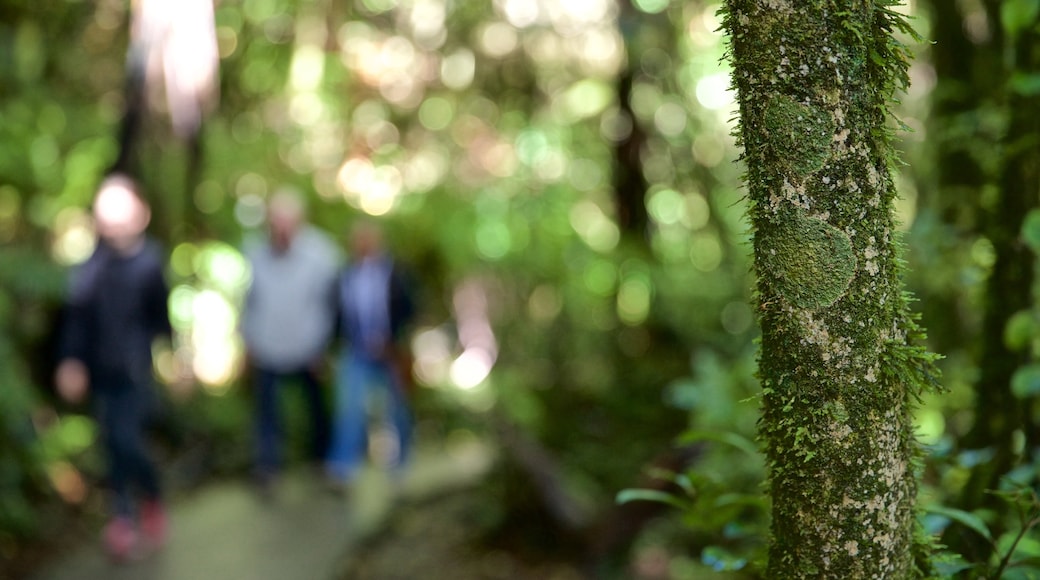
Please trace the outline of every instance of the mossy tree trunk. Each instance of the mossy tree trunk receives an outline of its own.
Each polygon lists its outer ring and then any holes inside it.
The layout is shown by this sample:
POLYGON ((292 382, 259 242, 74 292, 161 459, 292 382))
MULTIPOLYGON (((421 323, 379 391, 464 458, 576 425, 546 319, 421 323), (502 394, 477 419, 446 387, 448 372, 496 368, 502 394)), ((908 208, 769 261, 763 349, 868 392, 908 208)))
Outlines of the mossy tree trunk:
POLYGON ((906 53, 893 37, 894 29, 909 31, 901 17, 887 9, 892 2, 861 0, 727 0, 724 10, 740 110, 740 135, 746 163, 762 338, 759 373, 763 388, 763 414, 759 431, 769 464, 773 516, 766 578, 909 578, 920 574, 915 560, 916 445, 911 424, 912 402, 930 377, 931 357, 909 342, 917 332, 901 287, 892 208, 895 193, 890 171, 893 155, 886 108, 893 91, 906 83, 906 53))

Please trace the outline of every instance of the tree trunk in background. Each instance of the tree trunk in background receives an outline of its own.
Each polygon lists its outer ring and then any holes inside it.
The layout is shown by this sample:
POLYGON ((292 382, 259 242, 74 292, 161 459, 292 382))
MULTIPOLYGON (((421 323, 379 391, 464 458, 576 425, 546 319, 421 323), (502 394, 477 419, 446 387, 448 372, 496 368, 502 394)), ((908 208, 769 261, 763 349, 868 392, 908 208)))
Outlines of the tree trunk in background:
POLYGON ((654 23, 653 17, 642 12, 632 5, 631 0, 622 0, 619 4, 620 14, 618 20, 619 31, 624 41, 626 56, 625 68, 620 73, 615 84, 616 96, 619 109, 615 139, 613 185, 616 211, 620 230, 634 239, 646 243, 649 238, 649 219, 646 203, 649 181, 644 173, 643 162, 648 136, 639 117, 633 109, 632 96, 634 85, 641 79, 642 53, 649 46, 655 46, 669 53, 675 50, 675 44, 668 19, 654 23))
POLYGON ((928 206, 939 212, 943 222, 961 231, 973 231, 978 223, 979 192, 992 178, 992 167, 986 167, 985 156, 990 155, 997 136, 984 134, 980 117, 985 106, 993 107, 1003 81, 1001 66, 1001 37, 999 23, 991 21, 993 6, 980 7, 972 18, 989 22, 984 31, 975 32, 976 37, 969 38, 966 28, 966 13, 950 0, 929 0, 932 16, 934 45, 930 48, 937 83, 931 96, 932 108, 929 119, 929 137, 935 144, 938 188, 933 198, 925 200, 928 206))
POLYGON ((1023 403, 1012 391, 1012 378, 1016 370, 1031 359, 1028 346, 1013 347, 1005 341, 1005 327, 1014 313, 1032 310, 1035 255, 1023 241, 1021 234, 1023 219, 1040 201, 1040 96, 1035 88, 1019 85, 1015 79, 1036 78, 1040 71, 1040 38, 1034 21, 1013 38, 1009 37, 1013 59, 1009 67, 1006 105, 1008 120, 999 181, 999 199, 987 218, 984 233, 993 245, 996 259, 986 287, 986 304, 981 341, 979 380, 976 385, 975 420, 972 430, 965 437, 965 446, 994 447, 995 454, 992 460, 975 468, 963 492, 961 507, 970 510, 985 505, 1000 505, 998 499, 986 493, 987 489, 997 489, 1001 478, 1011 470, 1021 452, 1016 450, 1015 438, 1024 436, 1031 444, 1037 443, 1031 405, 1023 403))
MULTIPOLYGON (((971 245, 981 233, 981 191, 993 182, 1000 135, 992 119, 996 117, 1003 78, 1000 27, 992 20, 997 0, 987 0, 987 4, 969 7, 965 3, 946 0, 929 0, 924 4, 930 13, 933 44, 929 50, 937 81, 930 97, 931 109, 928 115, 927 141, 934 144, 927 167, 916 168, 914 174, 925 176, 918 188, 918 222, 913 226, 920 232, 914 241, 913 251, 929 256, 926 263, 955 268, 965 263, 971 245), (972 33, 968 32, 969 22, 974 22, 972 33)), ((933 276, 919 286, 921 312, 931 335, 932 346, 939 352, 952 356, 967 349, 976 354, 979 319, 971 315, 967 294, 943 276, 933 276)))
POLYGON ((645 201, 648 183, 643 173, 641 156, 646 140, 646 136, 631 107, 630 101, 633 82, 633 73, 629 70, 624 72, 617 82, 617 94, 620 113, 631 122, 631 128, 627 136, 619 140, 615 146, 614 189, 619 226, 625 232, 645 241, 648 234, 648 217, 645 201))
POLYGON ((754 236, 753 245, 762 333, 759 376, 764 390, 760 435, 769 464, 773 517, 766 578, 907 578, 920 574, 915 559, 916 446, 911 419, 911 402, 929 380, 932 357, 908 342, 917 332, 901 287, 893 218, 894 188, 889 169, 894 153, 886 125, 887 104, 894 90, 905 82, 906 54, 892 36, 894 28, 906 29, 902 18, 886 9, 890 2, 854 0, 727 0, 725 9, 738 99, 754 236))

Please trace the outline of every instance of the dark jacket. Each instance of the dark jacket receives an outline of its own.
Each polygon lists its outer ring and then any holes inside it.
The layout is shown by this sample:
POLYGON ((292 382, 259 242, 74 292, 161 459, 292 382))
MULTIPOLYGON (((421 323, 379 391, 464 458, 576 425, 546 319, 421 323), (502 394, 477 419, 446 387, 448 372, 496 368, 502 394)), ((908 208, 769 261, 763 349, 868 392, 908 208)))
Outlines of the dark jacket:
POLYGON ((130 256, 122 256, 102 242, 88 260, 73 271, 59 345, 59 358, 77 358, 88 367, 92 388, 96 389, 123 384, 148 384, 152 375, 152 343, 158 336, 170 336, 171 330, 167 306, 169 294, 168 287, 163 277, 163 260, 158 244, 148 239, 141 250, 130 256))
MULTIPOLYGON (((411 283, 402 268, 387 256, 376 258, 383 280, 379 285, 379 293, 382 297, 385 313, 382 323, 385 327, 375 331, 384 335, 384 339, 391 343, 399 342, 404 336, 404 332, 414 317, 414 303, 411 283)), ((339 325, 344 339, 354 347, 360 347, 366 340, 364 327, 359 318, 365 314, 358 311, 358 305, 351 291, 355 279, 360 273, 359 264, 353 264, 342 273, 339 286, 339 325)))

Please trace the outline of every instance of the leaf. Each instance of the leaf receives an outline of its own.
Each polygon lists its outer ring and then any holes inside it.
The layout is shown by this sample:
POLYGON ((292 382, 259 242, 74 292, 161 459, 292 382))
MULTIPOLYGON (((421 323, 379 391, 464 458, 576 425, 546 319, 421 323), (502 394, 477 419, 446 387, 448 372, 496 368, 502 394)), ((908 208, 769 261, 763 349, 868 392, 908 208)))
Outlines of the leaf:
POLYGON ((1001 4, 1000 14, 1003 27, 1011 37, 1015 37, 1021 32, 1029 28, 1036 20, 1038 15, 1040 15, 1040 0, 1004 0, 1001 4))
POLYGON ((1004 343, 1011 351, 1021 351, 1028 345, 1036 333, 1036 326, 1034 318, 1032 314, 1029 310, 1023 310, 1016 313, 1009 318, 1005 326, 1004 333, 1004 343))
POLYGON ((1011 390, 1016 397, 1024 399, 1040 394, 1040 363, 1035 363, 1019 367, 1013 375, 1011 381, 1011 390))
POLYGON ((717 546, 708 546, 702 551, 701 558, 702 563, 710 567, 717 572, 742 570, 748 563, 747 558, 735 555, 724 548, 717 546))
POLYGON ((1024 218, 1021 229, 1021 236, 1028 247, 1035 253, 1040 254, 1040 209, 1032 209, 1024 218))
POLYGON ((1040 541, 1028 535, 1028 530, 1012 529, 1000 537, 997 542, 997 546, 1000 553, 1006 554, 1013 549, 1011 556, 1011 562, 1016 566, 1020 561, 1029 560, 1033 560, 1040 557, 1040 541))
POLYGON ((1010 80, 1010 87, 1016 93, 1022 96, 1030 97, 1040 95, 1040 74, 1029 74, 1019 71, 1013 74, 1010 80))
POLYGON ((618 493, 615 500, 616 504, 623 504, 635 501, 651 501, 671 505, 675 507, 682 508, 688 507, 680 499, 669 493, 657 490, 643 489, 625 489, 618 493))
POLYGON ((924 508, 925 513, 930 513, 946 517, 971 529, 987 540, 993 542, 992 534, 983 520, 977 516, 967 511, 940 505, 932 505, 924 508))
POLYGON ((958 554, 942 554, 936 558, 934 563, 935 571, 940 578, 951 578, 958 573, 975 568, 975 566, 965 560, 958 554))
POLYGON ((769 504, 768 499, 762 494, 730 493, 719 495, 713 504, 717 507, 738 506, 749 507, 766 510, 769 504))
POLYGON ((730 432, 694 431, 688 431, 679 437, 679 443, 687 445, 693 443, 704 441, 708 441, 726 444, 736 448, 752 456, 759 456, 759 451, 757 445, 752 441, 736 433, 730 432))

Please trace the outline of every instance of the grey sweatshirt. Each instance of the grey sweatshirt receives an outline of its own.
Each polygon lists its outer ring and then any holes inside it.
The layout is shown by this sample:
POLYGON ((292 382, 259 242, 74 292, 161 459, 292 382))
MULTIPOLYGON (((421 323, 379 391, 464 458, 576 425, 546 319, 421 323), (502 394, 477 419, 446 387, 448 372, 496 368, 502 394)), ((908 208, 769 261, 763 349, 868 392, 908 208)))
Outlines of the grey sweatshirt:
POLYGON ((242 315, 241 332, 253 364, 268 371, 285 372, 302 369, 320 357, 327 346, 335 327, 336 309, 335 285, 341 257, 336 246, 326 234, 311 226, 303 226, 295 236, 288 250, 280 255, 265 241, 247 246, 246 255, 251 267, 252 280, 242 315))

